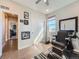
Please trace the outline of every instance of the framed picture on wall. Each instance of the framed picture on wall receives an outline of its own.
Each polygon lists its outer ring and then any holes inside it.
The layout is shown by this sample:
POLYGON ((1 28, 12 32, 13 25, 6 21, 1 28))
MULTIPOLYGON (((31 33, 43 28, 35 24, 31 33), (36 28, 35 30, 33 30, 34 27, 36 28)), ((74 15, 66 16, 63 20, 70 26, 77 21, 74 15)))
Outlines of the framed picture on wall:
POLYGON ((21 19, 20 18, 20 22, 23 23, 25 21, 21 19))
POLYGON ((29 12, 24 12, 24 19, 29 19, 29 12))
POLYGON ((25 32, 21 32, 21 38, 22 40, 29 39, 30 39, 30 31, 23 31, 25 32))
POLYGON ((29 24, 28 20, 24 20, 24 25, 28 25, 29 24))

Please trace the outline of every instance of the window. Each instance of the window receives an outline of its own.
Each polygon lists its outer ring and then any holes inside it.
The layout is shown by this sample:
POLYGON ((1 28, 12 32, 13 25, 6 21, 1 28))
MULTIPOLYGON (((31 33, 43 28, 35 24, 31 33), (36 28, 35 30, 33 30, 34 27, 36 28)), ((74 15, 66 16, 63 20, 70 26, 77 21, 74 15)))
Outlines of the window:
POLYGON ((49 31, 56 31, 56 17, 51 17, 53 18, 48 19, 48 27, 49 31))

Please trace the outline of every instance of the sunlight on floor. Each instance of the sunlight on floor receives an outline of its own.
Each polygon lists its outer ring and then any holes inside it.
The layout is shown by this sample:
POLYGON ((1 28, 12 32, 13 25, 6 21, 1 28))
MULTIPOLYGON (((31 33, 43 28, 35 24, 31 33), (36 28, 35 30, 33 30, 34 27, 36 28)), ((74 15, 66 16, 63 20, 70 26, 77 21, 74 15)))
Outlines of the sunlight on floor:
POLYGON ((11 51, 4 53, 3 52, 3 56, 2 59, 31 59, 35 56, 42 52, 43 51, 47 50, 47 49, 53 45, 49 44, 47 45, 43 44, 37 44, 39 45, 34 45, 30 47, 20 50, 16 51, 11 51))

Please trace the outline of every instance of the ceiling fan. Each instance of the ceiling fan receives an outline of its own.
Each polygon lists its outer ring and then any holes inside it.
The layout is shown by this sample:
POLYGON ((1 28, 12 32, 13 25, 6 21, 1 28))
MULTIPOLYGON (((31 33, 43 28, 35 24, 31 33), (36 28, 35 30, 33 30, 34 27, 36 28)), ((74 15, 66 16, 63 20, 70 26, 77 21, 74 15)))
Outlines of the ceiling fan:
MULTIPOLYGON (((48 6, 49 5, 49 1, 48 0, 44 0, 44 3, 48 6)), ((35 3, 37 4, 41 2, 43 0, 37 0, 35 3)))

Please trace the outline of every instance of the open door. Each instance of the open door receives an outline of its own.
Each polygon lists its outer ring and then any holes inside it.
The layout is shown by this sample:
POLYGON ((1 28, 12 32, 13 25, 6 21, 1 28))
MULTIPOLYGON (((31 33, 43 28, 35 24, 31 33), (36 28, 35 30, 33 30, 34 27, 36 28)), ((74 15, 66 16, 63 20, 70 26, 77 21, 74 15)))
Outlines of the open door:
POLYGON ((4 13, 5 19, 4 17, 5 21, 4 24, 5 22, 5 31, 3 32, 5 32, 4 36, 5 36, 4 42, 5 44, 3 48, 3 53, 5 53, 11 51, 18 50, 18 16, 14 14, 4 12, 6 13, 4 13))

